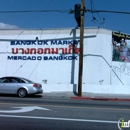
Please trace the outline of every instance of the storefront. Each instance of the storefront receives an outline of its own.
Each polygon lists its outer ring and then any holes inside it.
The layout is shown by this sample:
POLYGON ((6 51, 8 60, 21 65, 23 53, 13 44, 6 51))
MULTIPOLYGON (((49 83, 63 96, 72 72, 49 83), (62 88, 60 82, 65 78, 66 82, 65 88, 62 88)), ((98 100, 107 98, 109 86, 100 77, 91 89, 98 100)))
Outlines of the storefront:
MULTIPOLYGON (((0 69, 0 76, 18 76, 23 77, 42 83, 44 87, 44 91, 48 92, 59 91, 76 91, 77 87, 78 79, 79 49, 80 45, 80 29, 50 29, 24 30, 0 30, 0 62, 1 60, 0 69)), ((118 34, 109 30, 104 29, 94 28, 89 29, 85 28, 84 33, 84 45, 83 68, 83 91, 88 91, 103 92, 114 91, 109 88, 113 85, 130 85, 130 81, 128 81, 130 75, 129 70, 130 66, 129 61, 123 60, 115 60, 115 48, 115 44, 113 44, 114 34, 118 34)))

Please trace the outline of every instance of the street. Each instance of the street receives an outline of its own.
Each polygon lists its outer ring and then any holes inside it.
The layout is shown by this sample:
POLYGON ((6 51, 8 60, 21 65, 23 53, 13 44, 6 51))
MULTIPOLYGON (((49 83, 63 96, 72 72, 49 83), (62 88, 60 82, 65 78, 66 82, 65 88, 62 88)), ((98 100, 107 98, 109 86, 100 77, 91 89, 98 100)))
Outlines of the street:
POLYGON ((78 100, 74 100, 66 98, 62 99, 58 98, 56 99, 52 97, 50 98, 45 98, 39 95, 33 97, 20 98, 16 96, 8 95, 1 95, 0 98, 0 128, 3 130, 21 130, 25 129, 27 130, 31 129, 36 130, 43 130, 47 129, 52 130, 64 130, 68 129, 73 130, 71 129, 78 130, 119 130, 118 125, 118 123, 119 119, 124 118, 126 122, 127 121, 130 120, 129 111, 130 113, 130 102, 116 102, 100 101, 78 100))

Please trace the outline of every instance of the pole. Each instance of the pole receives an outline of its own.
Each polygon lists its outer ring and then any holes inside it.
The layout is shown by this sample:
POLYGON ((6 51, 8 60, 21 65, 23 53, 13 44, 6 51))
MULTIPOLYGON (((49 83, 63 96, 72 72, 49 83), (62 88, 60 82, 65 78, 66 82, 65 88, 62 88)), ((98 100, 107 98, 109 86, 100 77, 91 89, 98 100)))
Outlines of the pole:
POLYGON ((79 61, 79 65, 78 80, 78 96, 82 96, 82 81, 83 67, 83 48, 84 34, 84 13, 85 9, 84 11, 84 4, 85 6, 84 0, 81 0, 81 17, 80 32, 80 46, 79 61))

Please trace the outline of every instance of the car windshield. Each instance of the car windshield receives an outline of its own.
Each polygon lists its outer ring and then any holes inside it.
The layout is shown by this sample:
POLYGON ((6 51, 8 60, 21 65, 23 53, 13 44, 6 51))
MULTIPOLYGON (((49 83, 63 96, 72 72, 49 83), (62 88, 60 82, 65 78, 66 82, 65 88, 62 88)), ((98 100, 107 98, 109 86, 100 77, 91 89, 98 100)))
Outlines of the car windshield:
POLYGON ((24 80, 30 83, 34 83, 34 82, 25 78, 21 78, 24 80))

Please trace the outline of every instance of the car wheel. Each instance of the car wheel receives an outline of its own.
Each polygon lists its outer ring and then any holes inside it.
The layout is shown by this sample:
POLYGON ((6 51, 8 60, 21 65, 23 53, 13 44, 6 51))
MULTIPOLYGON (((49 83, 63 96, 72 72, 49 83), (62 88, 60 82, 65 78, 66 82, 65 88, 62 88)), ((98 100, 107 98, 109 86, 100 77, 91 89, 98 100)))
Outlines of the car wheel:
POLYGON ((19 89, 18 92, 18 96, 20 97, 24 97, 28 94, 27 93, 26 89, 22 88, 23 89, 19 89))

